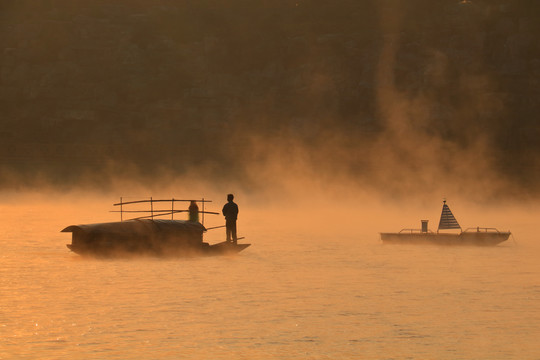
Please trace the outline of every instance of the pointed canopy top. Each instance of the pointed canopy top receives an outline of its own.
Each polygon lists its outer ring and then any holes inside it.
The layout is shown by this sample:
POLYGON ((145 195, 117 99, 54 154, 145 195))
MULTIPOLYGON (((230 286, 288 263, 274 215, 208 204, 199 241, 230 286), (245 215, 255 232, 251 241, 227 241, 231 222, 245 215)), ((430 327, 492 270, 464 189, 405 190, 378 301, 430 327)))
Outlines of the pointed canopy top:
POLYGON ((443 206, 439 224, 438 229, 438 230, 451 229, 462 229, 457 221, 446 203, 446 200, 443 200, 443 206))

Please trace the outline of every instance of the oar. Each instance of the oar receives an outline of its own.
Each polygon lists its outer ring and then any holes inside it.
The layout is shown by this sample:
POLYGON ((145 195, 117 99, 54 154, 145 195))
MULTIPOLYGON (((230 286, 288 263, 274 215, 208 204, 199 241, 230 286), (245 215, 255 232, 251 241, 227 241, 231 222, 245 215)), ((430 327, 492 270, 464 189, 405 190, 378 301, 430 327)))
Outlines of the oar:
POLYGON ((221 225, 223 226, 218 226, 207 228, 206 229, 208 230, 220 228, 226 227, 226 225, 221 225))

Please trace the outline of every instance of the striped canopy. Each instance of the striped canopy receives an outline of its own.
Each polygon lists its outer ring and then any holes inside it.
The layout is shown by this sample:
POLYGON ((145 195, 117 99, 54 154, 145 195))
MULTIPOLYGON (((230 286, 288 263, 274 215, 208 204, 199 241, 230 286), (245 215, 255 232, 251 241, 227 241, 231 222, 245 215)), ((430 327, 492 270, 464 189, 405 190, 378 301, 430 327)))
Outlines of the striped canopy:
POLYGON ((438 228, 438 230, 451 229, 461 229, 460 225, 459 224, 449 208, 446 204, 446 201, 444 201, 440 220, 438 228))

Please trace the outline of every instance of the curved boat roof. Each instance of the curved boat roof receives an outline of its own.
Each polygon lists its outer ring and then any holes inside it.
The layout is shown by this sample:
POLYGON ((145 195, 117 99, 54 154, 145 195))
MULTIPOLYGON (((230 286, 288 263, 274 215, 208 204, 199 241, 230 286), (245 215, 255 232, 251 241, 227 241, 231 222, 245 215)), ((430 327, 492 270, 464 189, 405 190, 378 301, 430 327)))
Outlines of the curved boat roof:
POLYGON ((147 219, 141 219, 137 220, 131 220, 120 222, 97 223, 93 224, 72 225, 65 228, 60 232, 105 233, 111 234, 116 233, 125 235, 131 233, 135 234, 162 232, 203 232, 207 229, 201 224, 202 223, 182 220, 147 219))

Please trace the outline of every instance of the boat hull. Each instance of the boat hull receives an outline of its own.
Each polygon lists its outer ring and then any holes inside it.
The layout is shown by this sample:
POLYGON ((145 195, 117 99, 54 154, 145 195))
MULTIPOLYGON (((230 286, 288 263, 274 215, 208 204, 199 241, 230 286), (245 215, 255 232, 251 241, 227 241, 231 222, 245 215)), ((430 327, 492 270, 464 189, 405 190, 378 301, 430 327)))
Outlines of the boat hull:
POLYGON ((232 254, 237 253, 243 250, 252 244, 240 244, 236 243, 236 244, 226 241, 220 243, 214 244, 209 246, 204 252, 205 255, 217 255, 232 254))
POLYGON ((72 243, 66 245, 70 250, 80 255, 85 255, 101 257, 118 257, 138 255, 147 255, 169 257, 216 255, 238 253, 251 244, 236 244, 225 242, 211 245, 203 241, 203 232, 207 230, 200 223, 176 220, 138 220, 134 221, 69 226, 61 232, 72 232, 72 243))
POLYGON ((381 240, 385 243, 395 244, 406 243, 421 244, 423 243, 443 245, 463 245, 486 246, 494 246, 507 240, 510 236, 510 232, 463 232, 458 234, 424 233, 381 233, 381 240))
POLYGON ((252 244, 234 244, 227 242, 223 242, 211 245, 207 243, 203 243, 201 247, 163 247, 158 250, 154 249, 147 251, 135 251, 132 249, 121 247, 96 247, 76 246, 72 244, 66 244, 67 248, 77 254, 82 256, 101 257, 127 257, 141 255, 146 255, 164 257, 179 257, 202 256, 208 256, 229 255, 238 253, 252 244))

